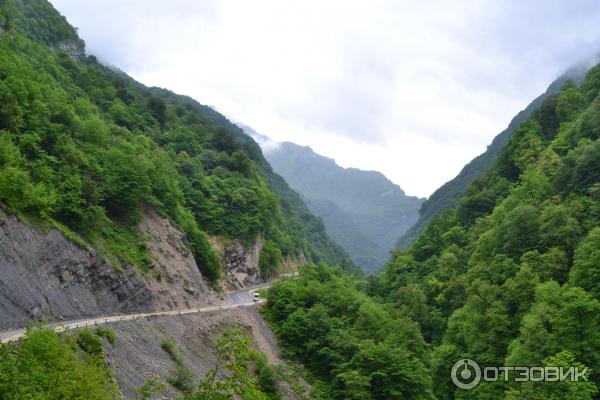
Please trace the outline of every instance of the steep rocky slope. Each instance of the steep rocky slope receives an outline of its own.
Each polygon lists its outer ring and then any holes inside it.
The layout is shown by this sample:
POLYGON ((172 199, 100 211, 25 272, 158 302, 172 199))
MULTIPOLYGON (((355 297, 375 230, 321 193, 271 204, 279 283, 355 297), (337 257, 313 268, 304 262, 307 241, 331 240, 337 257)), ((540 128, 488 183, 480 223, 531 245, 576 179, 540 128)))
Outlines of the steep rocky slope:
MULTIPOLYGON (((119 313, 199 307, 221 301, 221 296, 209 290, 187 245, 184 234, 165 217, 160 215, 152 208, 146 207, 138 229, 146 237, 151 256, 151 265, 148 273, 143 274, 131 266, 119 270, 92 248, 84 249, 80 248, 55 229, 45 232, 21 221, 18 217, 0 209, 0 311, 0 329, 5 329, 22 327, 39 318, 56 321, 119 313)), ((245 246, 238 241, 229 241, 213 238, 212 242, 221 259, 224 271, 222 285, 223 290, 238 290, 266 283, 260 274, 259 258, 262 245, 260 237, 253 245, 245 246)), ((299 262, 287 257, 282 268, 292 272, 303 259, 302 254, 299 262)))
MULTIPOLYGON (((209 369, 214 367, 216 356, 213 340, 221 335, 225 330, 233 328, 242 329, 252 337, 255 348, 265 354, 271 364, 282 364, 278 347, 271 331, 255 308, 242 308, 208 314, 166 317, 157 319, 120 322, 112 326, 118 338, 113 345, 105 343, 107 363, 114 372, 125 398, 135 398, 135 389, 151 378, 158 378, 163 382, 171 377, 176 366, 170 356, 161 346, 162 342, 167 339, 174 343, 181 354, 183 361, 195 377, 203 377, 209 369)), ((297 399, 302 398, 285 382, 279 385, 285 399, 297 399)), ((168 384, 161 397, 171 399, 181 393, 168 384)))
POLYGON ((145 207, 142 222, 138 226, 139 231, 147 238, 146 242, 151 254, 152 264, 145 280, 150 291, 158 294, 159 301, 156 307, 161 309, 178 308, 190 308, 197 307, 207 304, 207 299, 212 295, 207 288, 196 262, 190 250, 184 234, 167 218, 158 214, 152 207, 145 207))
POLYGON ((270 279, 285 274, 297 272, 300 267, 308 262, 302 251, 294 257, 288 255, 282 258, 281 262, 278 266, 276 273, 271 276, 265 277, 261 274, 260 257, 262 249, 264 245, 264 240, 259 236, 254 243, 248 245, 236 240, 228 240, 224 238, 216 237, 211 237, 209 241, 216 252, 221 258, 223 266, 223 277, 220 283, 220 287, 225 291, 237 290, 253 287, 264 284, 270 279))
POLYGON ((55 229, 44 232, 21 221, 15 216, 0 209, 0 329, 22 327, 42 316, 50 321, 69 320, 92 316, 150 310, 159 310, 200 306, 217 301, 217 297, 208 291, 196 264, 184 243, 182 233, 174 228, 168 220, 151 211, 146 214, 141 225, 142 231, 151 234, 149 241, 155 265, 148 274, 143 275, 131 266, 126 266, 124 270, 118 270, 93 249, 81 249, 55 229))
POLYGON ((226 240, 222 238, 213 237, 210 241, 223 261, 224 275, 223 273, 222 287, 226 290, 238 290, 247 287, 252 287, 264 283, 260 275, 260 267, 259 263, 260 255, 263 245, 263 240, 259 236, 253 244, 245 245, 236 240, 226 240))

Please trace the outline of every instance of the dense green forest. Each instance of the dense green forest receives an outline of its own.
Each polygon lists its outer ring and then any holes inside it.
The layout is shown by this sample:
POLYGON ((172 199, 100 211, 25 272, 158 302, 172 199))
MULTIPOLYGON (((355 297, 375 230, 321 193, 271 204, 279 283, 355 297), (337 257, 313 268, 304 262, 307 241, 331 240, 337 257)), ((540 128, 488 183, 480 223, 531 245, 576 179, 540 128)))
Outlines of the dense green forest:
POLYGON ((345 273, 322 266, 305 270, 299 279, 281 283, 270 290, 266 314, 289 353, 305 363, 322 389, 322 398, 345 399, 594 399, 600 382, 600 161, 600 65, 590 70, 581 85, 567 81, 559 92, 548 96, 538 109, 516 129, 513 136, 488 172, 477 178, 453 208, 438 213, 411 247, 396 252, 383 273, 366 281, 347 277, 345 273), (483 382, 471 390, 458 389, 450 382, 451 365, 463 358, 473 359, 483 366, 589 366, 588 382, 483 382))
POLYGON ((251 243, 260 235, 282 255, 296 257, 302 252, 312 262, 324 261, 351 266, 349 259, 342 249, 327 237, 322 222, 311 214, 299 198, 265 161, 257 144, 223 116, 189 98, 161 89, 145 87, 120 72, 100 64, 94 56, 86 56, 83 43, 72 26, 45 0, 5 0, 0 5, 0 202, 30 221, 58 228, 82 246, 90 245, 112 260, 116 267, 131 263, 144 272, 150 267, 145 241, 136 230, 144 206, 150 205, 169 216, 184 232, 203 274, 213 281, 219 278, 219 260, 207 241, 207 233, 251 243))
POLYGON ((419 330, 419 325, 402 310, 368 296, 366 281, 325 265, 305 267, 299 277, 277 284, 269 290, 267 304, 263 314, 269 320, 287 353, 302 362, 311 374, 313 386, 313 398, 322 399, 422 399, 431 398, 431 380, 426 363, 427 345, 419 330))
POLYGON ((29 328, 24 339, 18 345, 8 344, 0 345, 0 398, 8 400, 41 399, 47 400, 64 399, 98 400, 119 399, 118 391, 110 373, 105 366, 102 337, 86 329, 78 334, 67 335, 60 337, 53 331, 41 325, 36 325, 29 328))

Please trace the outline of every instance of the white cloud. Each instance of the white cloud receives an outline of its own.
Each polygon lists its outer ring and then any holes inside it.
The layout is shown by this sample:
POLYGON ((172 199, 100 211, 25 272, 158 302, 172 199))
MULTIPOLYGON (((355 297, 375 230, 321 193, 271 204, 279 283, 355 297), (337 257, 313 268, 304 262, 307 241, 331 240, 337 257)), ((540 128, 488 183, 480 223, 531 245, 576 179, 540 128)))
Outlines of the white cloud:
POLYGON ((107 63, 114 64, 145 84, 165 87, 193 97, 279 141, 293 141, 337 160, 341 165, 381 171, 410 194, 425 196, 458 173, 464 164, 484 150, 493 137, 506 127, 511 117, 543 91, 546 85, 573 63, 596 54, 600 35, 600 10, 595 1, 518 1, 466 0, 451 2, 406 0, 316 1, 289 2, 274 0, 237 1, 147 0, 52 0, 79 30, 89 49, 107 63))

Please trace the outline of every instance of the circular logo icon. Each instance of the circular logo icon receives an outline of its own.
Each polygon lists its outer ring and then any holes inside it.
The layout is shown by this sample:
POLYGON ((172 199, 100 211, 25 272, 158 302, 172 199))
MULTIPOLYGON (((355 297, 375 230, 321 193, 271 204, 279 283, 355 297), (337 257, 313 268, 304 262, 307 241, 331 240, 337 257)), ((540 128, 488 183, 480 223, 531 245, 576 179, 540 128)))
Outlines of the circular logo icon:
POLYGON ((479 366, 475 361, 468 359, 463 359, 456 362, 451 369, 451 377, 452 381, 456 387, 466 390, 471 389, 478 385, 481 379, 481 370, 479 366))

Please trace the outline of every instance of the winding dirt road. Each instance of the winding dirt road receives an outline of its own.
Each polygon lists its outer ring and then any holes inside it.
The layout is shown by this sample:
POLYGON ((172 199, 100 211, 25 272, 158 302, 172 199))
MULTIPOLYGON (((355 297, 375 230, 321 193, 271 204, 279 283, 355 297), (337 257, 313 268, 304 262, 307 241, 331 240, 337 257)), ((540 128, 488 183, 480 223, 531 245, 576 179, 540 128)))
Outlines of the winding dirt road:
MULTIPOLYGON (((50 324, 47 326, 57 332, 61 332, 84 327, 90 327, 127 320, 132 320, 142 318, 157 317, 171 315, 180 315, 211 312, 246 306, 251 306, 265 301, 254 302, 252 296, 257 289, 267 287, 263 286, 258 288, 247 289, 240 291, 227 293, 226 296, 229 304, 188 309, 128 314, 96 317, 87 319, 83 319, 50 324)), ((16 341, 22 338, 26 332, 26 328, 23 328, 15 330, 0 332, 0 343, 6 343, 16 341)))

